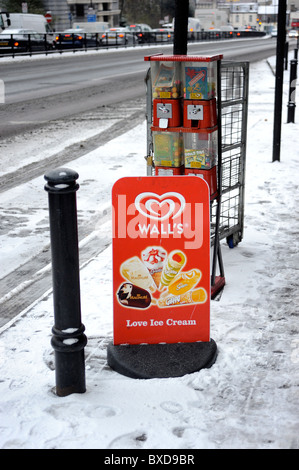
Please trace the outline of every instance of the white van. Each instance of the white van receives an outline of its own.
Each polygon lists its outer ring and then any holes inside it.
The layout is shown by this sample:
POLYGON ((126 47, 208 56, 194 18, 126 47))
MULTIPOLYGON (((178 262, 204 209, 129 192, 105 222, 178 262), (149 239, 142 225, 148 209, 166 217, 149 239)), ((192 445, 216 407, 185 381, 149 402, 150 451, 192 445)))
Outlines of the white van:
POLYGON ((102 33, 109 29, 110 26, 108 22, 77 22, 73 23, 73 29, 82 29, 86 32, 93 33, 102 33))
POLYGON ((9 17, 10 22, 9 29, 26 29, 34 31, 40 34, 47 34, 47 41, 50 47, 54 47, 55 43, 55 35, 51 27, 47 22, 45 17, 43 15, 33 14, 11 13, 10 12, 9 17))
POLYGON ((41 34, 46 34, 53 33, 51 26, 47 23, 46 19, 43 15, 33 14, 10 13, 9 17, 10 21, 10 27, 14 29, 30 29, 35 31, 41 34))
POLYGON ((188 20, 188 37, 194 37, 194 33, 201 31, 201 24, 199 20, 199 19, 189 17, 188 20))
MULTIPOLYGON (((188 39, 192 39, 196 38, 196 33, 201 31, 202 30, 200 20, 192 17, 189 17, 188 20, 188 39)), ((172 22, 173 28, 174 30, 175 17, 172 22)))

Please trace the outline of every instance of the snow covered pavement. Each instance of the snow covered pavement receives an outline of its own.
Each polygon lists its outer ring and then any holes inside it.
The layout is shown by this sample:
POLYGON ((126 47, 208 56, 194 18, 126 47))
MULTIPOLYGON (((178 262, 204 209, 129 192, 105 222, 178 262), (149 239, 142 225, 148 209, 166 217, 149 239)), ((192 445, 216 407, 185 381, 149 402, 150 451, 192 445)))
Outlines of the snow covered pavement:
MULTIPOLYGON (((53 319, 53 302, 51 290, 0 330, 0 449, 98 448, 110 451, 114 449, 179 449, 183 450, 236 448, 249 449, 297 449, 299 445, 298 435, 299 361, 298 310, 299 305, 298 278, 299 255, 298 124, 286 124, 286 114, 288 73, 285 71, 285 83, 282 134, 281 161, 272 163, 272 140, 275 78, 266 62, 251 65, 247 153, 244 240, 235 248, 230 250, 224 242, 222 246, 226 285, 220 300, 211 302, 211 335, 218 345, 218 357, 212 368, 178 378, 138 380, 119 375, 108 367, 106 357, 107 344, 112 340, 112 292, 111 245, 81 269, 82 320, 86 328, 88 343, 85 349, 87 392, 62 398, 54 394, 55 379, 52 348, 50 342, 53 319)), ((83 213, 89 201, 81 202, 80 195, 87 184, 95 206, 100 204, 103 181, 107 181, 104 191, 109 192, 112 181, 124 176, 145 174, 145 160, 146 124, 142 123, 134 129, 68 165, 79 173, 78 210, 83 213), (113 171, 108 172, 108 162, 113 171)), ((110 221, 94 230, 94 242, 111 231, 110 221)), ((27 183, 46 201, 42 177, 37 182, 27 183)))

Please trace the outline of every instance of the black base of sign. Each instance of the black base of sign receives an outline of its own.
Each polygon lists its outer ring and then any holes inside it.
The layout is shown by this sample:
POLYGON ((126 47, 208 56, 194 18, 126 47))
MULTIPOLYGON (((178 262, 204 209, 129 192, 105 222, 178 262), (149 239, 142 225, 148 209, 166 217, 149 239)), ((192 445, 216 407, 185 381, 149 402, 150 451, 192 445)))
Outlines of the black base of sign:
POLYGON ((208 342, 179 343, 169 344, 152 344, 130 345, 117 345, 109 344, 107 350, 107 358, 109 366, 117 372, 128 377, 141 379, 160 378, 178 377, 198 371, 203 368, 208 368, 212 366, 216 360, 217 354, 217 346, 214 340, 212 339, 208 342))

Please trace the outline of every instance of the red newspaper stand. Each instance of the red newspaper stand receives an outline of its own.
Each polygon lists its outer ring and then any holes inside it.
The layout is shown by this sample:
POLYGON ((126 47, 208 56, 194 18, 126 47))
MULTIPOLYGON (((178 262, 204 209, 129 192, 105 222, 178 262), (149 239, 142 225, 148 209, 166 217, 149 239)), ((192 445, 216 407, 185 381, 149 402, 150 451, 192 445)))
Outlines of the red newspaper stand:
POLYGON ((225 283, 219 240, 219 222, 221 199, 221 119, 220 105, 221 101, 220 72, 220 63, 223 55, 205 56, 197 56, 177 55, 165 56, 161 54, 144 57, 145 61, 149 61, 151 70, 151 82, 152 118, 150 130, 152 138, 152 145, 154 174, 158 176, 171 175, 183 175, 196 176, 205 180, 209 184, 211 204, 217 204, 214 244, 214 252, 213 267, 211 279, 213 298, 222 290, 225 283), (217 259, 220 267, 220 276, 215 276, 217 259))

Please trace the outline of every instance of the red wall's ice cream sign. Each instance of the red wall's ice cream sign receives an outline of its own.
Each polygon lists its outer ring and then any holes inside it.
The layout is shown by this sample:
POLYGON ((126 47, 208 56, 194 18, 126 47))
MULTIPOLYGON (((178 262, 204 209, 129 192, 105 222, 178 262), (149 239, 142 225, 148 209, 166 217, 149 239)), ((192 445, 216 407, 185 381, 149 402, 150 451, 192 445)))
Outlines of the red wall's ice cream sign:
POLYGON ((209 341, 210 293, 210 256, 209 189, 205 181, 194 176, 170 177, 131 177, 118 180, 112 190, 113 216, 113 290, 114 312, 114 344, 167 343, 205 341, 209 341))

